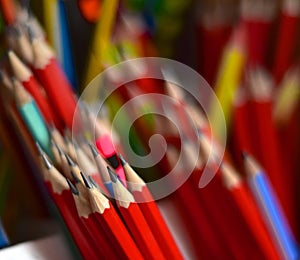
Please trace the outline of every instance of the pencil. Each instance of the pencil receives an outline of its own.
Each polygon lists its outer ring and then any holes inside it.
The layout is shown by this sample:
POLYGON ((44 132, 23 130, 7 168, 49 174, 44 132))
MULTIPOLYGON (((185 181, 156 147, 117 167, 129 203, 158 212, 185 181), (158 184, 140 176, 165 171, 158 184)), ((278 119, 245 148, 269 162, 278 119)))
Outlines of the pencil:
MULTIPOLYGON (((73 161, 66 153, 65 156, 66 160, 67 158, 67 162, 70 168, 70 172, 74 174, 82 181, 81 176, 80 174, 81 170, 78 165, 74 162, 73 161)), ((106 190, 104 186, 100 177, 99 173, 95 172, 94 173, 94 174, 88 176, 92 176, 95 181, 97 182, 97 184, 101 189, 101 190, 105 192, 106 190), (94 179, 94 177, 95 177, 97 178, 94 179)))
POLYGON ((294 57, 296 45, 296 40, 298 33, 298 27, 300 19, 300 6, 298 2, 299 1, 287 0, 282 1, 282 6, 278 36, 274 52, 274 58, 272 70, 272 74, 274 77, 276 83, 280 82, 287 69, 291 66, 294 61, 294 57))
POLYGON ((130 193, 121 183, 115 175, 109 170, 110 177, 113 184, 114 193, 118 208, 125 222, 136 242, 139 248, 147 258, 152 259, 165 259, 161 250, 159 247, 157 242, 141 211, 138 206, 135 202, 133 197, 130 193))
POLYGON ((116 152, 111 138, 108 134, 105 134, 101 136, 96 140, 96 145, 98 149, 101 154, 110 164, 115 170, 122 183, 125 187, 127 187, 126 178, 125 174, 119 159, 116 152))
MULTIPOLYGON (((193 246, 199 258, 207 258, 212 252, 214 258, 218 258, 224 255, 231 255, 230 251, 226 247, 227 245, 226 240, 222 239, 219 228, 215 226, 210 213, 205 202, 205 198, 201 192, 204 189, 200 189, 194 184, 200 182, 198 178, 195 183, 188 180, 181 185, 171 197, 177 204, 180 211, 184 214, 185 224, 187 227, 193 242, 193 246)), ((169 148, 168 147, 167 158, 169 165, 176 165, 177 161, 176 156, 177 158, 176 150, 169 148)), ((183 167, 173 174, 175 179, 184 176, 184 168, 183 167)), ((211 205, 213 208, 214 204, 211 205)))
POLYGON ((90 1, 83 0, 79 0, 78 4, 81 12, 85 19, 90 22, 92 23, 96 23, 98 20, 102 10, 100 1, 94 0, 88 0, 90 1))
MULTIPOLYGON (((37 38, 32 38, 32 45, 34 56, 34 63, 32 64, 36 75, 42 84, 46 91, 50 102, 66 126, 70 129, 72 129, 73 123, 73 117, 75 112, 76 106, 76 99, 70 84, 58 63, 53 53, 46 44, 45 42, 37 38), (58 84, 60 87, 59 91, 57 91, 58 84)), ((78 131, 80 129, 73 129, 78 131)))
POLYGON ((6 24, 9 25, 11 25, 15 23, 16 17, 16 8, 15 4, 13 0, 1 0, 0 3, 2 15, 6 24))
POLYGON ((266 175, 258 164, 251 156, 244 152, 243 155, 248 182, 255 199, 261 211, 264 215, 265 221, 270 233, 280 251, 282 259, 298 259, 299 255, 299 250, 293 237, 292 233, 283 213, 277 198, 270 183, 266 175))
POLYGON ((109 175, 107 171, 107 164, 98 151, 94 145, 90 143, 90 148, 94 158, 97 168, 102 180, 102 182, 104 185, 109 194, 113 197, 114 197, 113 187, 109 175))
POLYGON ((16 52, 22 59, 26 64, 32 64, 34 57, 33 58, 33 53, 29 39, 25 32, 26 31, 22 28, 18 28, 17 26, 15 27, 14 27, 16 31, 16 50, 15 50, 16 52))
MULTIPOLYGON (((217 77, 216 84, 215 88, 216 94, 221 104, 227 125, 230 124, 233 101, 234 96, 238 87, 239 86, 246 57, 245 27, 242 22, 235 28, 229 41, 224 51, 219 71, 217 77)), ((210 114, 211 118, 213 132, 216 134, 216 138, 220 138, 220 131, 222 130, 219 124, 220 120, 218 119, 217 110, 217 104, 212 103, 210 114)))
POLYGON ((240 150, 245 150, 251 152, 254 150, 254 145, 252 141, 252 136, 249 132, 249 129, 251 129, 252 118, 248 113, 251 112, 249 98, 245 86, 241 86, 237 91, 236 95, 234 99, 233 108, 232 136, 234 137, 232 141, 234 150, 234 158, 238 163, 240 167, 243 165, 242 159, 240 155, 240 150))
MULTIPOLYGON (((109 241, 102 232, 100 227, 92 216, 91 217, 92 212, 89 201, 87 199, 83 194, 78 191, 78 190, 72 183, 68 178, 67 182, 71 190, 76 207, 79 217, 83 225, 94 241, 97 246, 95 249, 98 253, 97 256, 101 258, 118 259, 116 252, 114 252, 112 247, 109 243, 109 241)), ((78 185, 82 185, 79 180, 78 185)), ((84 193, 83 189, 80 190, 84 193)))
POLYGON ((4 229, 2 221, 0 219, 0 247, 1 249, 8 246, 9 244, 9 240, 6 233, 5 229, 4 229))
POLYGON ((224 188, 224 184, 223 183, 219 165, 217 163, 216 158, 220 155, 218 150, 212 150, 212 148, 209 139, 203 134, 199 136, 200 148, 205 161, 207 162, 205 168, 208 171, 214 171, 215 175, 206 186, 198 190, 198 197, 202 198, 202 201, 205 208, 209 213, 211 221, 218 231, 218 234, 221 240, 226 246, 226 247, 230 252, 232 256, 238 259, 243 258, 245 254, 251 258, 262 258, 263 256, 261 250, 253 250, 253 247, 257 248, 257 243, 252 234, 240 211, 236 206, 234 199, 228 190, 224 188), (207 160, 211 154, 212 154, 211 159, 207 160), (239 241, 238 247, 236 241, 239 241), (223 215, 219 215, 221 211, 223 215))
POLYGON ((280 259, 278 253, 264 224, 259 211, 255 203, 251 198, 246 186, 245 185, 246 183, 242 181, 240 177, 228 163, 222 163, 220 170, 225 187, 232 193, 233 197, 243 216, 249 226, 250 231, 257 241, 258 245, 261 249, 266 259, 280 259))
POLYGON ((59 124, 48 102, 47 98, 43 93, 42 87, 39 84, 34 77, 32 73, 28 67, 17 57, 13 51, 9 51, 8 54, 10 64, 13 71, 14 77, 19 80, 27 91, 31 94, 41 111, 45 119, 48 123, 54 123, 58 125, 59 127, 59 124))
POLYGON ((142 259, 143 257, 132 237, 130 235, 124 224, 111 203, 98 189, 88 183, 88 181, 83 174, 81 179, 83 179, 88 189, 88 195, 91 206, 94 216, 95 220, 104 228, 105 228, 111 239, 113 244, 118 246, 118 248, 124 255, 130 259, 142 259))
POLYGON ((30 95, 24 88, 18 80, 14 79, 13 83, 14 85, 14 89, 15 97, 19 113, 20 113, 28 129, 32 135, 35 141, 39 142, 39 143, 46 152, 52 158, 53 155, 51 149, 50 135, 49 134, 43 118, 41 114, 34 101, 30 95))
POLYGON ((283 164, 283 156, 281 156, 278 138, 272 115, 272 94, 273 84, 271 79, 268 75, 267 72, 259 69, 250 72, 250 86, 253 113, 256 120, 256 126, 257 136, 255 137, 258 142, 258 149, 256 153, 267 173, 273 186, 276 191, 290 223, 294 228, 296 223, 295 216, 295 209, 293 203, 293 199, 290 193, 288 192, 290 188, 290 183, 288 177, 283 175, 282 173, 284 169, 283 164))
POLYGON ((85 232, 83 228, 80 224, 79 219, 76 219, 77 212, 73 200, 72 195, 68 186, 64 178, 57 170, 48 160, 43 153, 41 155, 43 160, 44 164, 43 163, 44 170, 42 171, 45 184, 48 191, 53 201, 57 207, 65 222, 80 252, 85 259, 98 259, 97 255, 94 249, 85 236, 85 232))
POLYGON ((248 53, 247 58, 247 64, 249 67, 262 66, 266 65, 267 52, 268 44, 270 40, 272 25, 275 17, 276 5, 275 1, 259 1, 255 2, 247 1, 243 1, 241 4, 241 19, 245 25, 247 32, 248 53))
POLYGON ((75 72, 74 62, 74 58, 71 41, 70 36, 70 31, 68 27, 68 20, 65 1, 59 0, 58 1, 58 18, 60 31, 59 38, 62 52, 61 53, 61 60, 62 67, 64 71, 74 90, 76 91, 77 87, 76 70, 75 72))
POLYGON ((65 130, 64 135, 64 141, 66 148, 67 151, 66 152, 73 160, 77 161, 77 154, 75 150, 75 144, 72 139, 71 141, 69 137, 69 136, 65 130))
POLYGON ((61 157, 63 153, 63 152, 60 147, 56 144, 54 140, 51 137, 51 148, 55 163, 57 164, 55 165, 62 165, 62 162, 61 157))
POLYGON ((156 238, 159 245, 163 253, 167 259, 183 259, 183 258, 160 212, 150 192, 145 183, 130 166, 124 159, 121 155, 119 155, 121 162, 125 172, 129 191, 131 192, 135 199, 135 201, 139 202, 139 206, 150 227, 153 232, 153 234, 156 238))

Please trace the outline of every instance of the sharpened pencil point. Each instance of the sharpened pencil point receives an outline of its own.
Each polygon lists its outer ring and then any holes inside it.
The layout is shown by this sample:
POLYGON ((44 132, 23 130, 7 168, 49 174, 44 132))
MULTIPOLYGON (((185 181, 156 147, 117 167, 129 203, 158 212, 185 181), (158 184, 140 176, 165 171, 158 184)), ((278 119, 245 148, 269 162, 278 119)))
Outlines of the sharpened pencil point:
POLYGON ((75 165, 75 164, 68 154, 65 153, 65 156, 69 165, 69 166, 74 167, 75 165))
POLYGON ((36 39, 35 34, 33 30, 30 26, 27 26, 27 30, 29 41, 32 43, 35 39, 35 37, 36 39))
POLYGON ((80 182, 80 180, 77 176, 72 170, 71 172, 72 178, 73 178, 76 184, 80 182))
POLYGON ((7 27, 7 29, 8 33, 10 33, 14 36, 16 37, 20 37, 21 33, 21 31, 15 26, 11 26, 7 27))
POLYGON ((63 156, 64 154, 62 150, 58 144, 51 138, 51 146, 56 148, 58 150, 59 156, 63 156))
POLYGON ((89 146, 94 157, 95 159, 99 154, 99 153, 95 146, 91 143, 89 143, 89 146))
POLYGON ((118 179, 117 178, 117 177, 110 168, 110 167, 107 166, 107 169, 110 176, 111 181, 114 183, 116 183, 118 179))
POLYGON ((55 130, 55 126, 53 122, 52 121, 46 124, 47 128, 48 129, 50 133, 54 131, 55 130))
POLYGON ((48 170, 52 168, 52 165, 49 161, 44 153, 42 153, 41 156, 44 162, 44 164, 48 170))
POLYGON ((71 191, 74 195, 79 195, 79 191, 77 189, 67 177, 66 179, 68 184, 71 191))
POLYGON ((126 160, 123 158, 122 154, 119 154, 119 158, 121 162, 121 165, 124 166, 127 164, 128 164, 126 160))
POLYGON ((60 156, 63 156, 64 154, 64 153, 61 148, 56 142, 55 144, 60 156))
POLYGON ((39 143, 37 142, 35 142, 36 148, 37 146, 38 153, 41 157, 44 152, 41 147, 39 143))
POLYGON ((96 183, 92 176, 88 176, 89 181, 95 188, 99 188, 98 184, 96 183))
POLYGON ((248 157, 248 154, 244 151, 243 152, 242 150, 241 155, 244 160, 248 157))
POLYGON ((81 175, 85 185, 88 189, 92 189, 92 186, 87 177, 83 172, 80 172, 81 175))
POLYGON ((197 130, 197 138, 199 139, 203 137, 203 133, 202 130, 198 129, 197 130))
POLYGON ((76 140, 74 139, 73 138, 72 143, 73 145, 76 150, 80 149, 79 148, 79 146, 76 140))
POLYGON ((223 162, 221 162, 219 168, 222 170, 224 170, 224 167, 223 162))

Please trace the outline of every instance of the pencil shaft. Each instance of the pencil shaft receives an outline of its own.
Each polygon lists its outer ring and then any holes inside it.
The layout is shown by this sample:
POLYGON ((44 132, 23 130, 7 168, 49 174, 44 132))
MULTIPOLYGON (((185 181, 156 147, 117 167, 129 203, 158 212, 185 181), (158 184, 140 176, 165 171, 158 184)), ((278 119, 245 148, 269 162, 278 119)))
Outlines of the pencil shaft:
POLYGON ((299 253, 296 247, 295 242, 292 236, 292 233, 283 214, 278 202, 272 189, 266 178, 265 178, 263 173, 258 173, 256 176, 250 179, 250 186, 262 211, 265 215, 266 220, 271 232, 273 234, 277 244, 281 250, 282 256, 288 259, 297 259, 299 253))

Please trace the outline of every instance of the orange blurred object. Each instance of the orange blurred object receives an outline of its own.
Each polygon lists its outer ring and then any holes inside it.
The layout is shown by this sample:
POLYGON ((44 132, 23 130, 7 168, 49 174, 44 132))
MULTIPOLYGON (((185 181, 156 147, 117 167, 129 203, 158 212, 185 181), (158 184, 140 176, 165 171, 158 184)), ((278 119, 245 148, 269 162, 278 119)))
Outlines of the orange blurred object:
POLYGON ((87 21, 95 23, 96 22, 97 22, 100 16, 101 12, 101 1, 99 0, 79 0, 78 3, 78 5, 83 16, 87 21))
POLYGON ((10 25, 14 24, 15 20, 15 4, 13 0, 0 0, 0 8, 6 25, 10 25))

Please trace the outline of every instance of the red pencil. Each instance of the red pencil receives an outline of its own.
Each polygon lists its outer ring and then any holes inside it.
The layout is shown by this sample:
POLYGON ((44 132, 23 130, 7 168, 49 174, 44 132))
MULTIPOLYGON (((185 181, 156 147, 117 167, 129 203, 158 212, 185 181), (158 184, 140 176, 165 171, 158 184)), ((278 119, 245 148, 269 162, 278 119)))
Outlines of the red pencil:
MULTIPOLYGON (((91 207, 89 201, 87 197, 87 190, 82 187, 80 192, 74 186, 71 181, 67 179, 68 184, 72 192, 78 215, 82 223, 94 241, 97 246, 95 249, 98 253, 98 257, 103 258, 114 259, 118 259, 117 251, 116 253, 113 249, 113 247, 110 243, 109 238, 105 237, 105 235, 100 227, 92 216, 91 217, 92 212, 91 207)), ((83 185, 78 179, 75 181, 78 181, 76 185, 83 185)))
POLYGON ((15 23, 16 17, 16 9, 15 5, 14 0, 0 0, 0 3, 2 15, 6 25, 11 25, 15 23))
MULTIPOLYGON (((34 61, 33 66, 35 74, 43 85, 48 95, 50 101, 52 105, 66 126, 70 129, 72 129, 73 123, 73 117, 75 112, 76 106, 77 101, 73 92, 70 84, 57 61, 53 53, 47 45, 46 47, 46 43, 40 39, 34 38, 32 41, 32 45, 34 56, 34 61)), ((81 126, 77 125, 78 129, 74 130, 80 130, 81 126)))
POLYGON ((208 82, 213 88, 216 79, 218 67, 222 58, 222 54, 224 47, 228 41, 232 30, 233 23, 232 18, 227 12, 232 9, 226 5, 225 9, 225 2, 218 3, 221 6, 211 8, 210 4, 213 3, 218 4, 215 2, 211 2, 207 1, 201 9, 202 14, 200 14, 197 23, 197 42, 200 46, 199 51, 197 62, 198 62, 199 70, 201 74, 208 82), (223 9, 224 12, 217 11, 223 9))
POLYGON ((258 157, 269 176, 270 179, 275 189, 282 204, 284 210, 292 227, 294 228, 296 221, 294 216, 295 206, 292 204, 293 200, 290 192, 289 184, 286 180, 286 176, 283 174, 284 170, 282 162, 283 157, 281 156, 278 138, 272 115, 272 83, 265 72, 261 70, 251 71, 250 78, 250 87, 252 98, 253 111, 256 121, 257 134, 256 139, 258 141, 259 149, 256 153, 256 157, 258 157))
POLYGON ((170 232, 152 196, 145 183, 136 173, 124 159, 120 154, 120 159, 126 175, 129 190, 132 194, 137 202, 153 233, 156 238, 158 243, 167 259, 184 259, 170 232))
POLYGON ((297 34, 299 33, 300 9, 299 1, 285 0, 283 2, 280 24, 277 41, 276 47, 274 51, 274 58, 272 72, 276 83, 280 82, 280 81, 287 70, 293 63, 294 54, 297 42, 297 34))
POLYGON ((248 52, 248 64, 250 67, 257 66, 265 66, 266 62, 269 40, 271 33, 272 23, 275 17, 276 5, 276 1, 258 1, 254 2, 250 1, 242 1, 241 4, 241 18, 246 27, 247 32, 248 52))
POLYGON ((90 184, 82 173, 82 177, 88 189, 88 195, 91 206, 93 212, 93 216, 98 224, 104 228, 111 239, 111 243, 117 247, 123 255, 130 259, 142 259, 143 257, 132 237, 130 235, 124 224, 118 215, 113 206, 107 198, 95 187, 90 184))
POLYGON ((114 191, 115 198, 120 212, 126 224, 139 248, 146 258, 153 259, 165 259, 161 250, 159 247, 157 242, 141 211, 138 206, 135 202, 133 197, 127 189, 123 186, 114 173, 109 171, 114 191))
POLYGON ((243 166, 243 161, 240 155, 240 151, 244 150, 249 151, 254 151, 254 145, 251 138, 252 136, 250 135, 248 130, 252 128, 249 113, 249 106, 250 106, 247 93, 245 87, 241 86, 237 91, 234 102, 233 107, 234 105, 233 111, 232 134, 232 139, 235 159, 238 163, 239 167, 242 168, 243 166))
POLYGON ((221 172, 223 180, 225 186, 231 193, 249 227, 250 230, 254 238, 257 240, 258 244, 264 255, 265 259, 280 259, 278 252, 274 244, 271 239, 270 235, 267 230, 266 226, 265 226, 259 209, 252 198, 249 191, 248 191, 246 182, 243 182, 239 176, 229 164, 223 163, 221 166, 221 172))
MULTIPOLYGON (((262 258, 262 252, 257 249, 257 244, 250 232, 249 228, 236 205, 229 191, 224 188, 219 167, 214 160, 206 162, 205 169, 216 172, 216 174, 212 180, 208 184, 208 185, 198 190, 198 197, 202 198, 203 206, 204 204, 206 210, 210 213, 210 217, 217 230, 221 240, 231 252, 231 256, 239 259, 243 258, 245 254, 251 258, 262 258)), ((205 135, 201 135, 199 140, 201 146, 201 150, 205 159, 209 158, 210 153, 212 153, 216 156, 220 156, 217 151, 211 151, 211 148, 209 140, 205 135)))
POLYGON ((15 77, 21 82, 24 87, 32 96, 35 100, 43 115, 45 119, 48 123, 54 123, 59 126, 59 123, 52 110, 49 104, 46 96, 44 95, 42 87, 39 84, 35 79, 32 73, 28 67, 17 57, 13 51, 9 51, 8 53, 9 61, 15 77))
POLYGON ((50 162, 49 162, 44 153, 40 154, 44 162, 43 169, 43 175, 45 184, 50 195, 62 216, 74 240, 84 259, 98 259, 97 254, 85 235, 85 232, 81 224, 78 222, 76 210, 73 200, 72 195, 64 178, 50 162))
MULTIPOLYGON (((217 232, 218 231, 213 224, 208 211, 203 203, 203 197, 198 195, 199 190, 193 179, 188 180, 175 191, 171 196, 172 200, 176 201, 180 210, 184 215, 185 223, 193 242, 193 246, 199 258, 219 258, 223 255, 230 255, 230 253, 226 247, 222 238, 217 232)), ((167 152, 167 158, 170 165, 176 165, 177 161, 177 151, 170 148, 169 147, 167 152)), ((181 172, 175 172, 173 177, 180 178, 184 176, 183 168, 181 172)), ((197 183, 200 181, 197 178, 197 183)))

